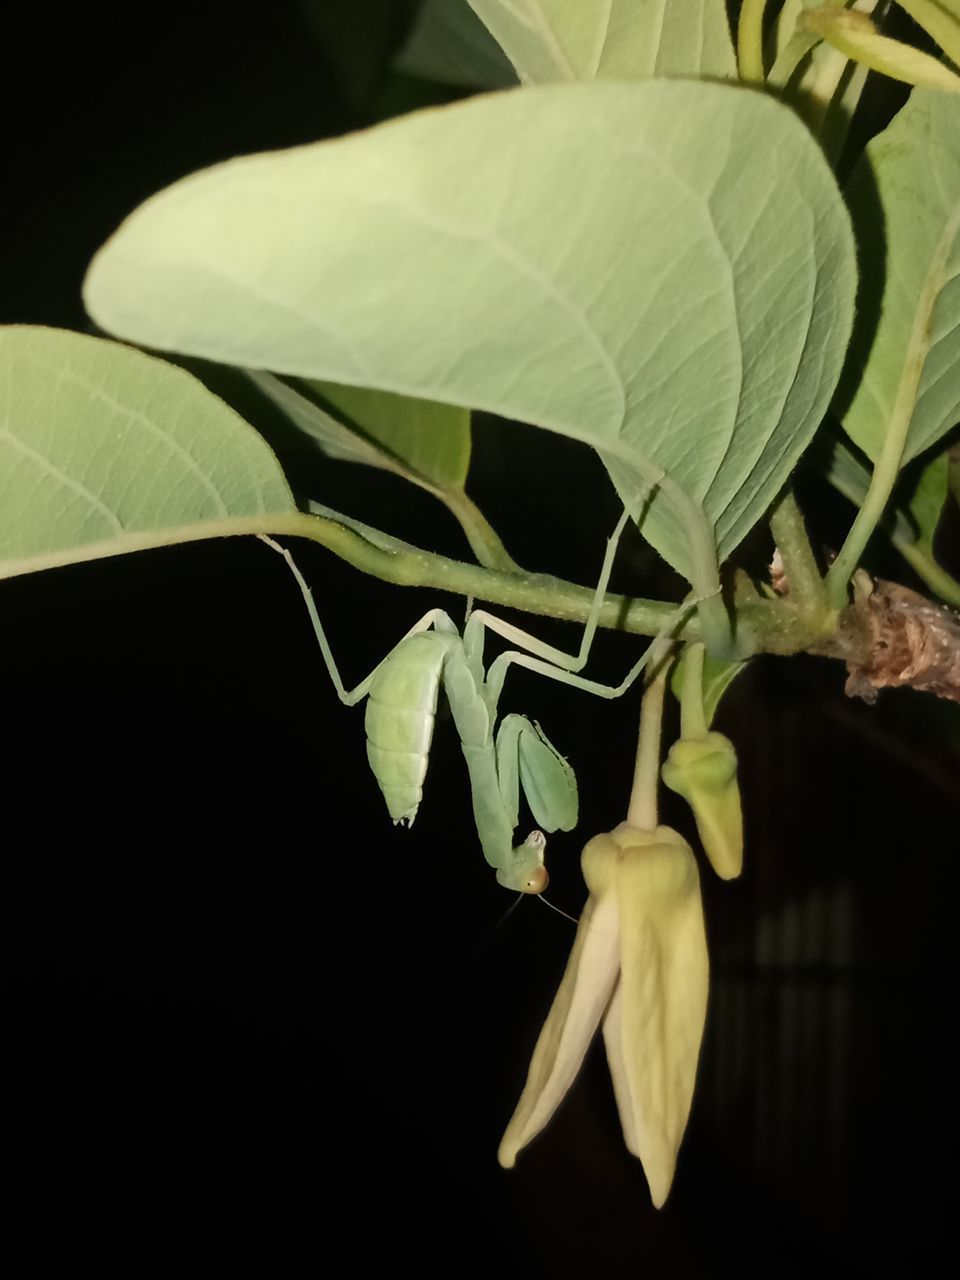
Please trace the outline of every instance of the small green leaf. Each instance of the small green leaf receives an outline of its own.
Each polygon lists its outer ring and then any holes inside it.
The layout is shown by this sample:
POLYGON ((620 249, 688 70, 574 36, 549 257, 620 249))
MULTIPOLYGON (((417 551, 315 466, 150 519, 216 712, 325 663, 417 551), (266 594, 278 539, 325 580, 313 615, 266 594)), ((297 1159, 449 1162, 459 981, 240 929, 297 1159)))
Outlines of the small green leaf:
POLYGON ((724 0, 469 0, 507 54, 523 82, 532 83, 601 79, 624 80, 678 77, 736 79, 736 64, 724 0))
POLYGON ((422 480, 439 489, 462 489, 466 481, 470 458, 470 411, 464 408, 374 389, 357 387, 312 379, 308 384, 356 427, 378 444, 384 452, 422 480))
POLYGON ((854 216, 864 274, 864 296, 860 301, 861 312, 880 317, 868 352, 853 350, 848 376, 859 385, 842 419, 845 430, 869 458, 876 462, 890 432, 902 445, 901 466, 931 446, 955 424, 960 416, 960 98, 916 90, 889 127, 871 142, 852 179, 849 200, 854 216))
POLYGON ((180 351, 246 367, 369 387, 498 413, 569 435, 599 449, 632 512, 645 506, 653 474, 664 477, 643 518, 643 533, 679 571, 696 581, 691 525, 705 516, 724 558, 762 515, 812 437, 833 394, 851 325, 855 275, 852 234, 840 194, 818 147, 790 110, 751 90, 693 82, 648 81, 634 84, 596 83, 509 91, 414 115, 335 141, 230 162, 185 179, 140 207, 96 256, 85 283, 86 304, 100 326, 151 347, 180 351))
POLYGON ((395 63, 396 69, 402 73, 442 83, 489 90, 500 89, 516 84, 517 77, 508 60, 485 26, 470 7, 468 0, 425 0, 412 30, 395 63))
POLYGON ((311 437, 329 457, 388 470, 431 490, 462 490, 466 481, 470 455, 470 412, 465 409, 381 391, 307 379, 302 381, 303 391, 263 371, 249 370, 247 375, 303 432, 311 437), (315 393, 340 414, 336 418, 312 398, 315 393))
MULTIPOLYGON (((703 673, 702 678, 704 719, 707 729, 711 726, 723 696, 735 680, 748 666, 747 661, 727 662, 705 653, 703 660, 703 673)), ((679 660, 675 663, 670 679, 670 688, 679 702, 683 689, 685 664, 689 659, 689 647, 686 646, 679 660)))
POLYGON ((240 517, 297 510, 276 458, 253 429, 190 374, 167 363, 114 342, 49 328, 13 326, 0 329, 0 384, 5 389, 0 419, 0 577, 140 548, 147 532, 165 532, 162 542, 177 542, 176 530, 240 517))
POLYGON ((934 538, 949 494, 948 483, 948 455, 943 453, 929 460, 919 472, 913 484, 911 493, 907 502, 907 511, 913 522, 916 531, 915 540, 918 547, 932 556, 934 538))

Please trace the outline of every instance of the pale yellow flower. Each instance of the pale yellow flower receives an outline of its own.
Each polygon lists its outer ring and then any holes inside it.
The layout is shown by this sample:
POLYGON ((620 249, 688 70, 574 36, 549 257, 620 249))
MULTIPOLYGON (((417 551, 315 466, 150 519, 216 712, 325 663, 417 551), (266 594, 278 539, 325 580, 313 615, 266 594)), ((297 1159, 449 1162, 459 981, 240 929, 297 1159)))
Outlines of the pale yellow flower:
POLYGON ((583 850, 582 867, 589 893, 567 968, 536 1046, 523 1092, 497 1154, 503 1167, 513 1167, 517 1153, 543 1129, 575 1079, 597 1027, 601 1024, 626 1146, 643 1164, 654 1204, 660 1208, 670 1191, 679 1147, 689 1114, 706 1012, 709 968, 697 864, 690 846, 670 827, 644 831, 622 824, 611 833, 594 837, 583 850))

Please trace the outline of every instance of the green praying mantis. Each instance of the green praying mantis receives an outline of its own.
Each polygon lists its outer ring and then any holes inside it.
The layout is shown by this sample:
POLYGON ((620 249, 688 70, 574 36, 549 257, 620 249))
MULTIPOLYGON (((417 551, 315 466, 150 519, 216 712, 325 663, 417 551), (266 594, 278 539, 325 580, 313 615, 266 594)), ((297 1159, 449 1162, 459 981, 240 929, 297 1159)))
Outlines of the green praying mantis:
POLYGON ((498 706, 508 668, 515 664, 609 700, 623 695, 644 669, 659 640, 677 625, 693 602, 685 603, 618 686, 605 685, 578 675, 587 662, 620 537, 629 515, 625 510, 609 542, 578 654, 565 653, 484 610, 469 611, 462 635, 447 613, 435 608, 424 615, 363 681, 350 691, 344 685, 325 634, 312 593, 289 551, 264 534, 259 539, 285 559, 302 593, 329 674, 340 700, 349 707, 368 697, 365 720, 368 760, 394 822, 411 825, 418 811, 431 748, 439 690, 443 685, 468 768, 475 822, 482 850, 500 885, 520 893, 541 894, 549 881, 544 861, 547 832, 572 830, 578 818, 578 793, 574 771, 537 725, 519 714, 507 714, 496 728, 498 706), (504 651, 484 670, 483 647, 487 629, 521 648, 504 651), (514 846, 521 790, 539 827, 514 846))

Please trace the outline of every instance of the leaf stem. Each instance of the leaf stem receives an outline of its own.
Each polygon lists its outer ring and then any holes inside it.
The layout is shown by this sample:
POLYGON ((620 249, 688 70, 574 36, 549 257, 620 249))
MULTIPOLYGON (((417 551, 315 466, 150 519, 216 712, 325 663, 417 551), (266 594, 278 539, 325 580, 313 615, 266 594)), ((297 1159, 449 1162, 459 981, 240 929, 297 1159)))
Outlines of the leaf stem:
POLYGON ((462 489, 435 489, 435 493, 458 521, 479 564, 486 568, 507 573, 522 573, 521 568, 508 553, 501 539, 480 509, 462 489))
POLYGON ((667 674, 670 664, 668 643, 663 652, 652 660, 657 664, 655 672, 648 682, 642 699, 637 751, 632 786, 628 808, 627 821, 630 826, 640 830, 653 831, 658 824, 658 800, 663 708, 667 674))
POLYGON ((930 348, 932 319, 936 303, 947 278, 947 266, 960 224, 960 213, 949 218, 931 260, 919 298, 905 351, 903 368, 880 453, 876 461, 866 496, 841 550, 827 574, 826 583, 830 603, 839 608, 846 602, 848 582, 884 513, 899 475, 916 406, 920 381, 930 348))
POLYGON ((737 29, 737 46, 740 79, 748 83, 762 84, 764 80, 763 47, 763 23, 766 0, 742 0, 737 29))
POLYGON ((894 532, 891 536, 891 541, 901 555, 928 587, 946 603, 956 609, 960 609, 960 582, 938 564, 932 555, 921 544, 907 540, 894 532))
POLYGON ((898 477, 910 418, 911 405, 900 416, 901 422, 893 421, 888 429, 881 453, 875 465, 868 490, 842 548, 828 571, 826 582, 829 599, 836 608, 842 607, 846 603, 848 582, 859 563, 869 541, 883 516, 898 477))

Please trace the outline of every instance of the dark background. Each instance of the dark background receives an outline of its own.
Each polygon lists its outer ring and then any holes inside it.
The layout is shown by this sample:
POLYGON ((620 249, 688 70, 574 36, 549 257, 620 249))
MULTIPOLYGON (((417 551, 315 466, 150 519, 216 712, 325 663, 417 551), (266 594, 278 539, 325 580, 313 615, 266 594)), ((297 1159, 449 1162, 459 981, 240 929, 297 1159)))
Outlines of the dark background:
MULTIPOLYGON (((741 753, 748 841, 744 878, 725 886, 703 869, 714 984, 698 1089, 673 1193, 663 1212, 651 1209, 642 1171, 623 1149, 602 1054, 595 1053, 555 1121, 508 1175, 494 1157, 573 935, 573 925, 529 900, 496 928, 509 901, 478 853, 453 727, 441 716, 423 808, 412 833, 392 828, 364 761, 362 715, 334 698, 294 587, 277 560, 252 540, 232 540, 106 561, 0 583, 6 837, 3 887, 5 1118, 9 1242, 28 1243, 37 1264, 67 1256, 137 1273, 156 1257, 259 1266, 287 1275, 294 1254, 317 1269, 410 1264, 428 1274, 492 1267, 527 1276, 807 1275, 812 1265, 929 1273, 938 1247, 950 1246, 954 1201, 958 736, 955 710, 909 694, 886 694, 875 709, 845 700, 836 664, 759 659, 729 695, 719 720, 741 753)), ((299 5, 112 7, 17 16, 8 32, 6 106, 9 188, 3 213, 2 320, 85 328, 79 286, 92 253, 136 203, 182 174, 229 156, 333 135, 437 91, 383 74, 409 5, 370 2, 325 9, 322 33, 299 5)), ((471 490, 521 563, 591 583, 618 510, 607 480, 583 448, 486 419, 477 422, 471 490)), ((621 819, 631 770, 637 700, 608 705, 518 672, 506 689, 510 704, 540 719, 577 768, 583 797, 579 832, 551 843, 552 902, 576 915, 583 895, 576 859, 582 840, 621 819)), ((253 404, 243 407, 271 436, 297 488, 417 543, 465 555, 460 534, 440 506, 396 480, 304 454, 253 404)), ((349 683, 359 679, 438 596, 368 581, 314 546, 297 548, 349 683)), ((632 542, 617 565, 619 588, 656 595, 677 589, 632 542)), ((803 503, 835 546, 848 515, 808 480, 803 503)), ((611 679, 631 665, 635 646, 610 635, 599 642, 594 672, 611 679)), ((573 648, 577 630, 535 622, 536 631, 573 648)), ((665 818, 691 833, 687 814, 667 800, 665 818)), ((749 552, 761 565, 771 550, 759 534, 749 552)), ((877 564, 909 582, 901 564, 877 564)))

